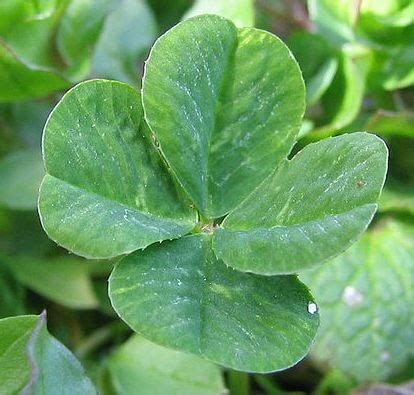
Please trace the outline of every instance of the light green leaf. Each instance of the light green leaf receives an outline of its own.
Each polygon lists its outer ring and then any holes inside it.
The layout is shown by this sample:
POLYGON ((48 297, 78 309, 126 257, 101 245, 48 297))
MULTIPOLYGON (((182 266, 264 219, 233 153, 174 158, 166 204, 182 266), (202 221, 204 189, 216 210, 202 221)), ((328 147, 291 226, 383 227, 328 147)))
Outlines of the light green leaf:
POLYGON ((199 234, 164 243, 133 254, 121 260, 116 266, 110 278, 109 292, 112 304, 119 315, 130 327, 150 340, 161 345, 198 355, 217 363, 238 370, 266 372, 284 369, 296 363, 307 353, 318 326, 318 315, 311 295, 294 276, 263 277, 234 271, 216 259, 210 245, 210 236, 199 234))
POLYGON ((109 370, 116 393, 120 395, 135 395, 138 387, 141 395, 220 395, 226 393, 219 368, 212 364, 193 355, 176 351, 159 346, 135 335, 117 350, 109 359, 109 370))
POLYGON ((25 150, 12 153, 0 160, 0 205, 13 209, 22 210, 32 210, 36 209, 39 187, 44 174, 43 165, 39 150, 25 150))
POLYGON ((115 79, 137 85, 139 76, 138 65, 138 60, 150 47, 157 35, 158 31, 155 19, 150 9, 143 0, 124 0, 119 3, 117 8, 109 15, 105 23, 103 31, 96 46, 93 61, 93 68, 95 73, 102 77, 115 79))
POLYGON ((126 84, 101 80, 92 80, 78 85, 66 94, 52 112, 45 127, 43 142, 44 159, 47 174, 44 179, 40 189, 39 209, 43 227, 50 237, 65 248, 85 257, 106 258, 128 253, 158 241, 179 237, 193 228, 195 221, 195 214, 181 202, 179 194, 154 147, 150 144, 150 137, 143 119, 139 93, 126 84))
POLYGON ((384 380, 402 368, 412 354, 414 347, 414 310, 412 301, 414 300, 414 232, 412 227, 395 221, 387 220, 368 233, 346 253, 318 270, 302 274, 301 278, 315 290, 321 313, 321 326, 312 354, 316 361, 340 370, 361 382, 384 380))
POLYGON ((355 2, 348 0, 308 0, 308 7, 310 17, 315 26, 317 32, 332 43, 335 46, 342 45, 348 42, 352 42, 355 38, 353 28, 357 15, 357 8, 355 2))
POLYGON ((405 111, 401 112, 393 112, 381 110, 378 110, 368 121, 365 127, 366 130, 373 131, 377 134, 387 137, 397 136, 408 137, 414 137, 414 112, 405 111))
POLYGON ((411 1, 399 0, 366 0, 361 3, 361 12, 377 18, 380 23, 392 26, 405 26, 414 22, 414 5, 411 1))
POLYGON ((90 309, 98 306, 98 302, 94 293, 86 262, 79 259, 59 257, 55 258, 36 258, 28 256, 21 256, 16 258, 9 258, 9 267, 19 281, 26 286, 36 292, 56 302, 68 307, 78 309, 90 309))
POLYGON ((294 273, 320 264, 345 250, 356 240, 369 224, 377 207, 376 203, 383 185, 387 168, 387 149, 383 141, 373 135, 365 133, 353 133, 323 140, 307 146, 292 159, 281 164, 277 171, 257 189, 235 210, 227 217, 214 235, 213 247, 217 256, 227 264, 239 270, 263 274, 279 274, 294 273))
POLYGON ((326 116, 325 123, 327 124, 326 129, 337 130, 346 126, 354 120, 360 111, 364 93, 365 79, 364 75, 350 56, 343 54, 340 57, 339 68, 329 88, 322 98, 322 103, 326 116))
POLYGON ((306 32, 299 32, 292 36, 289 40, 288 44, 299 63, 306 83, 306 95, 308 105, 314 104, 325 92, 331 83, 338 68, 338 64, 337 55, 325 40, 320 36, 306 32))
POLYGON ((45 69, 53 69, 57 67, 59 62, 53 47, 55 31, 59 22, 61 13, 63 12, 71 0, 44 0, 40 2, 34 2, 23 0, 2 0, 0 6, 0 35, 2 43, 9 48, 22 63, 45 69))
POLYGON ((89 65, 92 51, 102 29, 105 18, 109 11, 111 6, 112 0, 71 0, 70 3, 61 19, 56 35, 56 45, 62 57, 69 69, 67 71, 68 75, 72 74, 76 68, 83 64, 89 65))
POLYGON ((387 90, 394 90, 403 88, 414 85, 414 69, 413 65, 414 61, 414 44, 409 46, 405 46, 393 49, 388 55, 388 59, 384 63, 383 68, 383 87, 387 90))
POLYGON ((0 339, 0 371, 1 393, 8 394, 24 392, 35 395, 56 393, 63 394, 77 394, 82 395, 97 394, 91 382, 85 375, 83 368, 69 350, 47 333, 45 314, 38 316, 22 316, 4 319, 0 320, 0 331, 2 335, 0 339))
POLYGON ((188 12, 184 16, 184 20, 194 16, 205 14, 215 14, 226 18, 232 21, 237 27, 249 27, 254 26, 254 9, 252 0, 196 0, 188 12))
POLYGON ((51 92, 66 88, 69 84, 69 82, 52 70, 41 68, 23 63, 10 49, 0 42, 0 102, 10 102, 22 100, 30 98, 36 98, 45 96, 51 92))
POLYGON ((226 214, 245 198, 274 168, 290 151, 300 126, 304 108, 304 86, 298 65, 285 45, 272 34, 251 28, 238 29, 229 21, 221 17, 208 15, 192 18, 180 23, 156 42, 147 61, 143 82, 143 102, 146 120, 159 141, 161 149, 173 171, 198 208, 204 216, 215 218, 226 214))

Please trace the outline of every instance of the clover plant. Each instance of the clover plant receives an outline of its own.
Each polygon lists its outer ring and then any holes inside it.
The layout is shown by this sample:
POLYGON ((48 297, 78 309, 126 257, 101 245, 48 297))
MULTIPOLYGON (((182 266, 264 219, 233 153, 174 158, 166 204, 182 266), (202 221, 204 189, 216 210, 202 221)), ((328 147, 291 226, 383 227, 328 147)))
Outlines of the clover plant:
POLYGON ((49 116, 43 134, 43 154, 46 173, 40 189, 39 208, 42 224, 49 237, 70 251, 87 258, 103 259, 123 256, 116 265, 109 280, 109 293, 114 309, 129 326, 144 337, 163 346, 192 353, 236 370, 266 372, 284 369, 296 363, 308 352, 316 333, 319 321, 316 303, 309 291, 297 278, 297 272, 315 267, 343 252, 357 240, 367 227, 375 212, 387 169, 387 148, 381 139, 369 133, 346 134, 311 144, 291 156, 305 109, 305 89, 300 69, 286 45, 273 34, 253 28, 238 28, 230 21, 218 16, 204 15, 181 22, 158 39, 151 51, 145 66, 141 92, 123 83, 106 80, 92 80, 81 83, 66 93, 49 116))

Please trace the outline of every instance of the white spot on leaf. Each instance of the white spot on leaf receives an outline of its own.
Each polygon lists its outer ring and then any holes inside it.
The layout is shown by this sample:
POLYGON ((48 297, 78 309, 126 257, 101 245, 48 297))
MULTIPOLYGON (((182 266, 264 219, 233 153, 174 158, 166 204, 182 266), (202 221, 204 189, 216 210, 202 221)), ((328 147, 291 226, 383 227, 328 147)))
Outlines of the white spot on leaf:
POLYGON ((311 302, 308 303, 308 308, 307 308, 309 313, 311 314, 315 314, 318 310, 317 305, 315 303, 311 302))

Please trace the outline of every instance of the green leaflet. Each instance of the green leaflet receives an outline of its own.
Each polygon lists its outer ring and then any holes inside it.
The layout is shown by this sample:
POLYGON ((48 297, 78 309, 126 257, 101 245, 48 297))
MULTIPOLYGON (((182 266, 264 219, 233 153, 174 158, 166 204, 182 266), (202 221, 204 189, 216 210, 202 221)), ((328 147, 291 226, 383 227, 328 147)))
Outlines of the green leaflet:
POLYGON ((210 236, 200 234, 162 243, 124 258, 117 264, 110 278, 109 292, 113 306, 123 320, 136 331, 156 343, 198 355, 225 366, 240 370, 262 372, 276 371, 296 364, 307 352, 318 327, 318 316, 312 297, 306 288, 293 276, 261 277, 232 270, 216 259, 210 247, 210 236))
POLYGON ((135 334, 110 357, 108 365, 111 378, 116 394, 123 395, 135 395, 138 387, 141 395, 220 395, 226 392, 220 370, 217 366, 193 355, 176 351, 162 347, 150 342, 135 334))
POLYGON ((203 14, 216 14, 231 20, 237 27, 247 27, 254 26, 254 9, 252 0, 196 0, 193 5, 184 16, 184 19, 203 14))
POLYGON ((191 230, 195 222, 195 214, 180 201, 179 194, 154 147, 150 143, 150 137, 143 121, 139 93, 123 83, 100 80, 93 80, 78 85, 67 93, 50 115, 44 130, 43 147, 46 175, 41 186, 39 202, 39 209, 44 229, 51 238, 66 248, 82 256, 96 258, 107 258, 130 252, 158 241, 178 237, 191 230))
POLYGON ((304 86, 298 65, 285 45, 272 34, 252 28, 237 29, 229 20, 216 16, 201 16, 184 21, 169 31, 156 42, 147 61, 143 81, 143 105, 147 122, 159 141, 161 150, 178 179, 203 215, 210 218, 217 218, 227 213, 245 198, 274 168, 290 151, 299 130, 304 109, 304 86))
POLYGON ((2 394, 25 393, 36 395, 57 393, 62 394, 77 394, 82 395, 97 394, 91 382, 86 376, 82 367, 70 351, 55 339, 46 330, 45 313, 39 316, 19 316, 0 320, 0 378, 2 394))
POLYGON ((227 264, 239 270, 265 274, 276 274, 293 273, 317 265, 342 252, 351 245, 366 228, 371 220, 377 207, 376 203, 384 182, 387 166, 387 149, 383 141, 373 135, 365 133, 352 133, 324 140, 307 146, 290 161, 285 161, 272 176, 268 179, 225 219, 221 227, 215 232, 213 246, 215 253, 227 264))
POLYGON ((414 344, 414 310, 412 302, 414 298, 414 235, 412 227, 396 221, 386 219, 384 223, 379 223, 346 253, 318 270, 301 274, 301 279, 315 290, 316 296, 320 304, 321 318, 321 326, 312 354, 316 360, 349 375, 360 382, 373 382, 385 379, 402 368, 412 355, 414 344))
POLYGON ((43 166, 39 150, 22 150, 10 154, 6 157, 0 160, 0 205, 13 209, 22 210, 34 210, 37 205, 37 200, 39 187, 44 174, 43 166))

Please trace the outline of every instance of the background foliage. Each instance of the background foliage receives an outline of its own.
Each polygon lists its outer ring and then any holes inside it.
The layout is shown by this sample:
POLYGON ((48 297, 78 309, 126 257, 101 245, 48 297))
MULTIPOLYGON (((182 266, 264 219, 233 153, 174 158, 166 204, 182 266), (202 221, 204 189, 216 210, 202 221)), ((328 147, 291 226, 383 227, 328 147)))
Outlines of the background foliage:
POLYGON ((253 1, 129 0, 115 1, 77 0, 29 2, 22 0, 5 0, 0 5, 0 314, 0 366, 3 372, 14 371, 15 377, 0 374, 0 394, 25 390, 34 393, 49 393, 59 375, 43 378, 44 389, 28 381, 34 366, 45 367, 59 359, 53 370, 69 369, 82 386, 76 387, 80 394, 94 393, 94 386, 102 393, 134 394, 138 386, 146 394, 221 394, 227 387, 232 394, 331 393, 362 392, 373 383, 387 383, 388 388, 397 388, 414 378, 411 360, 414 356, 413 290, 414 286, 414 89, 414 6, 410 0, 315 0, 303 1, 261 0, 253 1), (204 13, 216 13, 230 19, 238 26, 255 26, 275 33, 286 42, 300 64, 307 89, 307 110, 295 151, 311 142, 347 132, 370 131, 383 138, 390 149, 390 169, 378 212, 368 232, 346 253, 321 267, 300 276, 313 291, 320 309, 321 327, 312 351, 306 359, 287 371, 270 375, 246 374, 220 368, 196 357, 157 346, 132 333, 116 316, 107 297, 107 280, 115 261, 88 261, 71 255, 48 239, 41 227, 36 210, 39 185, 44 173, 40 149, 41 134, 46 118, 63 93, 76 83, 94 77, 114 79, 139 87, 144 61, 154 40, 181 19, 204 13), (33 365, 27 363, 24 352, 29 349, 33 365), (48 332, 43 311, 47 310, 48 332))

